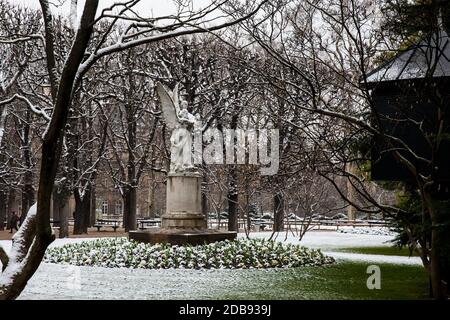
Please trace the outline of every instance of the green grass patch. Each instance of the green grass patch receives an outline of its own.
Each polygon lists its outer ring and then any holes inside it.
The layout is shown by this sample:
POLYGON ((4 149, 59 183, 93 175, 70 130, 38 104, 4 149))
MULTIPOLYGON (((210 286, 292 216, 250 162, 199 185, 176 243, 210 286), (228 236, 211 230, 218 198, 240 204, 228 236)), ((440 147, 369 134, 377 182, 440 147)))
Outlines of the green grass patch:
POLYGON ((361 247, 341 248, 334 251, 345 252, 353 253, 368 254, 378 255, 399 256, 418 256, 417 252, 413 251, 412 254, 410 252, 408 248, 404 247, 401 248, 393 246, 382 246, 378 247, 361 247))
POLYGON ((366 272, 369 263, 354 263, 346 262, 319 267, 303 267, 299 268, 270 270, 265 271, 259 270, 240 270, 238 288, 233 289, 229 288, 229 292, 211 298, 226 299, 307 299, 311 300, 358 299, 428 299, 428 280, 423 267, 419 266, 384 264, 378 264, 381 272, 381 290, 368 290, 366 283, 368 276, 366 272))

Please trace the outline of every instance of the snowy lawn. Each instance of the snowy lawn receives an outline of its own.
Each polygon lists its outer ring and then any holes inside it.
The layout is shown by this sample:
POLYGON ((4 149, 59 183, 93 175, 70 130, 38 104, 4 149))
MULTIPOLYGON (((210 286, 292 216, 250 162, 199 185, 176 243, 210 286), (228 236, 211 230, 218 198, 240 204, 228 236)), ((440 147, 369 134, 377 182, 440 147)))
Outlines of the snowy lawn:
POLYGON ((97 267, 72 267, 43 263, 19 299, 187 299, 415 299, 427 297, 427 279, 422 267, 390 264, 379 264, 382 277, 381 290, 370 290, 366 287, 368 263, 342 262, 337 264, 320 267, 306 267, 287 269, 262 269, 184 270, 176 269, 152 270, 120 268, 116 269, 97 267), (73 270, 79 270, 79 286, 73 286, 73 270))
MULTIPOLYGON (((421 266, 422 263, 419 257, 397 256, 393 255, 371 254, 363 254, 351 252, 343 252, 340 250, 345 249, 367 247, 389 247, 393 245, 392 241, 395 236, 342 233, 333 231, 313 231, 306 233, 300 244, 310 248, 320 248, 324 254, 331 256, 339 260, 344 260, 357 261, 371 263, 385 263, 415 265, 421 266)), ((285 232, 277 234, 276 240, 299 244, 297 237, 291 233, 287 234, 285 232)), ((250 237, 266 238, 270 237, 271 233, 263 232, 259 233, 252 233, 250 237)), ((244 235, 238 235, 243 237, 244 235)))
MULTIPOLYGON (((312 248, 320 248, 325 253, 338 259, 338 263, 330 266, 322 267, 306 267, 287 269, 255 270, 181 270, 177 269, 155 270, 130 269, 126 268, 80 267, 42 263, 20 298, 25 299, 208 299, 212 298, 223 299, 230 298, 247 299, 354 299, 425 298, 427 293, 427 280, 419 259, 415 257, 339 252, 341 248, 378 247, 390 247, 391 236, 380 236, 317 231, 308 233, 300 244, 312 248), (367 290, 366 285, 366 267, 374 263, 380 266, 382 274, 382 290, 367 290)), ((91 241, 95 239, 57 239, 50 247, 82 241, 91 241)), ((271 233, 252 233, 251 237, 268 238, 271 233)), ((299 244, 296 237, 288 235, 286 242, 299 244)), ((11 241, 1 241, 2 245, 8 250, 11 241)), ((278 234, 277 240, 284 241, 286 233, 278 234)))

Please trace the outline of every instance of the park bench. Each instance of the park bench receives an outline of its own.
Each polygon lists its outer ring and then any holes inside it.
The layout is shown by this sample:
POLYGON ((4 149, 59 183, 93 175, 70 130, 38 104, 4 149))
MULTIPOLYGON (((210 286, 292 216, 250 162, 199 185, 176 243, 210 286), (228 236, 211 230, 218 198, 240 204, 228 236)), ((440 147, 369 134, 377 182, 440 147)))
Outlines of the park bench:
POLYGON ((115 233, 116 231, 119 226, 119 222, 118 220, 110 219, 97 219, 96 224, 95 222, 94 227, 96 227, 98 232, 100 232, 100 229, 103 227, 112 227, 115 233))

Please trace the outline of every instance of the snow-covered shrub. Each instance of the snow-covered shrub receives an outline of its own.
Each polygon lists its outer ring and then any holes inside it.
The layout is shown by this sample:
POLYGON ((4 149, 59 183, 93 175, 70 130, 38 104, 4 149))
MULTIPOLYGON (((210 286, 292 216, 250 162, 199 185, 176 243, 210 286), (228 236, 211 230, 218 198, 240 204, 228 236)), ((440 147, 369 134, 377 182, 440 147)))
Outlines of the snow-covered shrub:
POLYGON ((288 244, 260 239, 240 239, 232 241, 222 241, 204 245, 192 246, 187 245, 183 246, 160 244, 153 245, 140 243, 123 238, 105 238, 92 241, 86 241, 79 243, 67 244, 61 247, 52 248, 47 250, 44 260, 45 262, 54 263, 70 264, 82 266, 98 266, 114 268, 120 267, 152 269, 169 268, 204 269, 212 269, 227 268, 232 269, 290 267, 309 266, 333 263, 334 259, 325 255, 319 250, 309 249, 298 245, 288 244))

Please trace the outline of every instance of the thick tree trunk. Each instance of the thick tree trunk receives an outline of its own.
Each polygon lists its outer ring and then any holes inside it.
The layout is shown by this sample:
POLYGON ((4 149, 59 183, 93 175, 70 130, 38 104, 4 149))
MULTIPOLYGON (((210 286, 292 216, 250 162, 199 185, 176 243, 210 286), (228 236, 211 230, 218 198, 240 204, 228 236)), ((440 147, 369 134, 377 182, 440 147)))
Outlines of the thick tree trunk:
POLYGON ((130 195, 129 201, 130 203, 130 211, 128 223, 128 228, 127 232, 131 230, 136 230, 137 222, 136 223, 137 207, 137 188, 133 187, 129 195, 130 195))
POLYGON ((83 233, 87 233, 88 229, 91 224, 92 204, 92 191, 91 187, 89 187, 84 198, 83 199, 84 204, 83 202, 84 211, 83 213, 84 215, 82 227, 83 233))
POLYGON ((26 216, 29 209, 33 204, 35 202, 34 199, 34 191, 32 183, 32 173, 27 172, 24 177, 26 182, 25 183, 22 190, 22 202, 21 217, 20 221, 23 222, 26 216))
POLYGON ((60 220, 59 227, 59 238, 68 238, 69 236, 69 225, 68 221, 70 213, 70 209, 69 204, 67 200, 65 200, 62 207, 60 207, 59 222, 60 220))
POLYGON ((237 168, 233 165, 230 169, 228 180, 229 178, 228 185, 228 193, 227 197, 228 201, 228 231, 238 231, 238 207, 237 172, 237 168))
POLYGON ((14 299, 18 297, 31 277, 37 269, 44 256, 47 247, 54 239, 51 232, 47 233, 47 237, 42 234, 35 236, 38 222, 37 217, 37 206, 36 204, 31 207, 23 224, 19 230, 14 236, 12 240, 12 245, 11 252, 7 257, 7 261, 4 261, 6 256, 2 255, 3 268, 0 280, 0 300, 14 299))
POLYGON ((129 197, 128 192, 129 192, 128 188, 124 188, 123 195, 122 193, 123 210, 123 214, 122 221, 125 231, 128 230, 128 224, 130 213, 129 201, 129 197))
POLYGON ((59 221, 60 215, 60 206, 58 196, 56 193, 56 191, 53 191, 51 199, 52 199, 51 201, 52 205, 51 216, 54 221, 59 221))
POLYGON ((60 214, 59 234, 58 237, 62 239, 64 238, 68 238, 69 236, 69 224, 68 222, 69 210, 68 206, 64 206, 60 214))
MULTIPOLYGON (((125 232, 132 230, 136 230, 136 219, 137 185, 135 155, 137 128, 135 113, 136 107, 131 103, 127 105, 126 121, 127 119, 128 144, 127 179, 126 191, 124 194, 124 224, 125 232)), ((131 69, 129 74, 130 88, 127 94, 130 98, 130 102, 134 89, 134 84, 131 69)))
POLYGON ((432 228, 431 233, 430 273, 430 278, 433 297, 439 300, 443 300, 448 298, 448 284, 450 272, 450 218, 448 217, 449 201, 444 201, 436 199, 433 199, 433 209, 431 215, 432 228))
POLYGON ((89 227, 91 227, 95 225, 96 221, 96 193, 95 186, 93 186, 91 192, 91 203, 90 207, 91 209, 90 216, 89 227))
POLYGON ((74 221, 73 235, 78 235, 83 233, 83 222, 84 216, 82 212, 82 200, 77 197, 75 197, 75 202, 74 221))
POLYGON ((58 237, 61 238, 65 238, 69 237, 69 226, 68 222, 69 214, 69 209, 70 211, 68 200, 67 198, 60 194, 55 190, 53 193, 53 218, 58 221, 59 232, 58 237))
POLYGON ((18 210, 16 198, 16 193, 15 189, 11 188, 9 191, 8 195, 7 208, 7 229, 10 229, 11 227, 11 220, 12 212, 14 211, 17 213, 18 210))
POLYGON ((26 119, 23 129, 23 139, 24 139, 22 148, 23 150, 24 165, 26 169, 24 176, 24 182, 22 190, 22 206, 21 217, 20 222, 23 222, 27 214, 29 209, 34 203, 33 175, 32 166, 31 144, 29 136, 30 134, 30 127, 29 123, 31 122, 31 111, 27 108, 26 119))
POLYGON ((274 224, 273 231, 280 232, 278 231, 283 231, 284 219, 284 198, 282 194, 280 193, 276 193, 274 197, 274 209, 273 207, 274 213, 274 224))
POLYGON ((123 217, 123 224, 125 229, 125 233, 131 230, 136 230, 136 209, 137 195, 136 188, 130 187, 125 190, 123 197, 124 208, 123 217))
MULTIPOLYGON (((347 179, 347 197, 349 202, 354 203, 355 199, 355 189, 351 182, 349 176, 347 179)), ((349 221, 353 221, 356 220, 356 208, 351 204, 349 204, 347 210, 347 216, 349 221)), ((355 170, 355 166, 353 162, 349 162, 345 165, 347 166, 347 171, 350 173, 354 174, 355 170)))
POLYGON ((446 299, 446 294, 443 282, 442 275, 441 265, 440 261, 441 251, 441 247, 440 249, 441 244, 439 232, 436 228, 432 228, 432 239, 431 254, 430 258, 431 262, 430 264, 431 282, 432 291, 434 299, 442 300, 446 299))
POLYGON ((245 202, 246 218, 247 228, 247 232, 250 232, 251 230, 251 218, 249 210, 249 188, 247 184, 246 187, 245 202))
POLYGON ((5 191, 0 190, 0 231, 4 230, 6 226, 5 221, 7 217, 6 210, 7 212, 7 208, 6 204, 7 200, 7 195, 5 191))
POLYGON ((82 197, 77 189, 74 192, 75 203, 75 207, 74 228, 73 233, 74 235, 85 234, 88 232, 88 225, 89 225, 91 201, 90 196, 90 191, 86 190, 84 195, 82 197))

